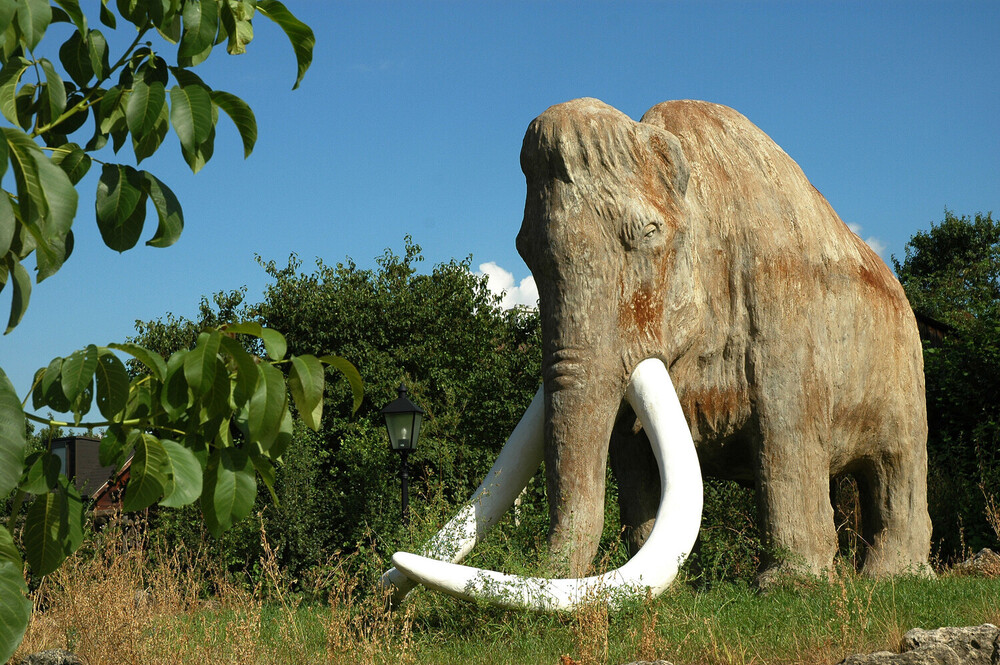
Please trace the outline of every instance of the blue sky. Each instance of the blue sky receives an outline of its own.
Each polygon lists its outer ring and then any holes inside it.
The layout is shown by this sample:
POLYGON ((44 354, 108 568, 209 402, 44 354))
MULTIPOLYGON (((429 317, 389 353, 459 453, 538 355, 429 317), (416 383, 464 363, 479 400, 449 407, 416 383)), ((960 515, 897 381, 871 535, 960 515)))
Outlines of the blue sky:
MULTIPOLYGON (((517 158, 527 123, 552 104, 583 96, 597 97, 637 119, 648 108, 666 99, 699 98, 733 106, 768 133, 799 165, 842 217, 889 260, 914 232, 942 219, 945 206, 961 215, 1000 210, 1000 3, 857 2, 496 2, 335 2, 327 0, 285 0, 288 7, 316 31, 315 59, 299 90, 291 91, 295 69, 291 48, 277 28, 258 17, 248 54, 232 58, 220 50, 196 70, 212 86, 241 96, 255 109, 260 135, 254 154, 244 162, 236 131, 222 117, 213 160, 196 176, 186 169, 174 138, 143 165, 172 187, 184 206, 186 229, 179 243, 165 251, 142 246, 120 255, 102 246, 92 215, 97 168, 84 182, 75 230, 76 251, 61 272, 36 287, 22 325, 0 341, 0 364, 23 396, 36 369, 89 343, 120 341, 133 332, 133 323, 167 314, 192 315, 201 296, 246 285, 250 299, 259 297, 267 281, 254 256, 283 263, 295 252, 309 269, 316 256, 331 264, 350 257, 365 268, 387 247, 401 253, 406 233, 423 247, 428 271, 434 263, 471 255, 473 268, 492 262, 493 282, 517 286, 530 275, 513 247, 523 208, 524 184, 517 158)), ((10 294, 0 293, 0 310, 5 320, 10 294)), ((129 148, 123 148, 118 161, 134 163, 129 148)))

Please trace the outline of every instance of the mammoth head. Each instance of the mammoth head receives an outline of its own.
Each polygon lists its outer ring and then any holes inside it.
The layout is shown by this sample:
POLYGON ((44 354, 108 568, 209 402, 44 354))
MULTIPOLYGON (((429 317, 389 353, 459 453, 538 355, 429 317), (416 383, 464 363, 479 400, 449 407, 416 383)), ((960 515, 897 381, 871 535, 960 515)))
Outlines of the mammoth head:
POLYGON ((595 99, 579 99, 552 107, 532 122, 523 141, 521 159, 527 190, 523 220, 516 246, 538 283, 546 351, 582 347, 590 352, 604 346, 626 350, 619 375, 621 385, 638 360, 663 350, 662 328, 666 292, 663 287, 676 267, 687 228, 685 198, 689 177, 689 168, 677 136, 650 124, 635 122, 619 111, 595 99))

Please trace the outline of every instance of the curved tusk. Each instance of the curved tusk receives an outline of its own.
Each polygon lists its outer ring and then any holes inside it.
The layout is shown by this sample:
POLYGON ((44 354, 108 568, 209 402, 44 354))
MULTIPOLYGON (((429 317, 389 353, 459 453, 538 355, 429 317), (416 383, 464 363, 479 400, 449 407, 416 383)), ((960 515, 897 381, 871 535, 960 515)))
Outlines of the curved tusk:
MULTIPOLYGON (((423 548, 423 555, 431 559, 456 563, 462 560, 487 533, 502 515, 513 505, 514 501, 540 466, 543 458, 544 392, 540 387, 524 414, 505 444, 483 482, 465 505, 423 548)), ((382 588, 391 590, 393 603, 398 603, 417 584, 394 566, 384 573, 381 580, 382 588)))
POLYGON ((485 601, 505 607, 542 610, 572 610, 596 598, 605 597, 613 602, 625 597, 650 592, 654 595, 661 593, 674 580, 681 564, 693 547, 699 530, 703 503, 703 489, 699 463, 687 423, 665 365, 659 359, 646 359, 635 368, 628 386, 627 398, 646 430, 660 471, 661 499, 652 531, 642 549, 622 567, 598 576, 575 579, 526 578, 454 564, 401 552, 393 556, 394 565, 407 576, 426 586, 460 598, 485 601))

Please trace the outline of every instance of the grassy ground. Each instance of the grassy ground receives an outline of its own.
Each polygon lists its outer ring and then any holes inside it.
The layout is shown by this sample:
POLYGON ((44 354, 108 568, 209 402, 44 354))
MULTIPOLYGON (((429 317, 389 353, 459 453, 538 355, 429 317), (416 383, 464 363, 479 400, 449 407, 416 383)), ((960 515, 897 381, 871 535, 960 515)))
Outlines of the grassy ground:
POLYGON ((144 547, 111 537, 75 557, 37 590, 35 616, 14 662, 34 651, 59 647, 79 653, 90 665, 141 663, 185 663, 218 660, 242 663, 377 663, 448 664, 486 661, 497 664, 620 663, 661 658, 679 663, 836 663, 848 654, 896 648, 903 633, 911 628, 1000 623, 1000 578, 973 577, 944 572, 936 579, 902 578, 874 583, 843 571, 830 581, 804 580, 761 594, 743 585, 721 584, 703 592, 681 582, 660 597, 611 614, 599 601, 574 616, 510 612, 472 605, 424 591, 415 591, 400 612, 385 612, 379 600, 335 562, 323 587, 327 602, 305 602, 290 592, 272 556, 261 560, 255 585, 238 585, 204 567, 195 557, 151 553, 144 547))

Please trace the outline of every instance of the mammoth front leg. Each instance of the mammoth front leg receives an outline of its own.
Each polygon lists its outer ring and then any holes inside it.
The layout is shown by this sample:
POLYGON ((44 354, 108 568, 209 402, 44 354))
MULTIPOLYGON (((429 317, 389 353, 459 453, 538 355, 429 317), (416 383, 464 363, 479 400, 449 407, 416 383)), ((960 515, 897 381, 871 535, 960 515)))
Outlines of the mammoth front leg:
POLYGON ((765 546, 765 567, 758 582, 764 587, 776 577, 786 572, 819 575, 831 569, 837 545, 834 517, 829 491, 829 460, 816 435, 802 428, 790 427, 787 420, 780 431, 764 432, 757 457, 758 463, 756 478, 760 527, 765 546))
POLYGON ((660 482, 655 458, 647 435, 639 426, 633 411, 628 406, 624 407, 612 434, 609 454, 611 465, 618 487, 621 525, 624 529, 623 539, 631 556, 638 552, 648 537, 653 527, 660 498, 660 482))

